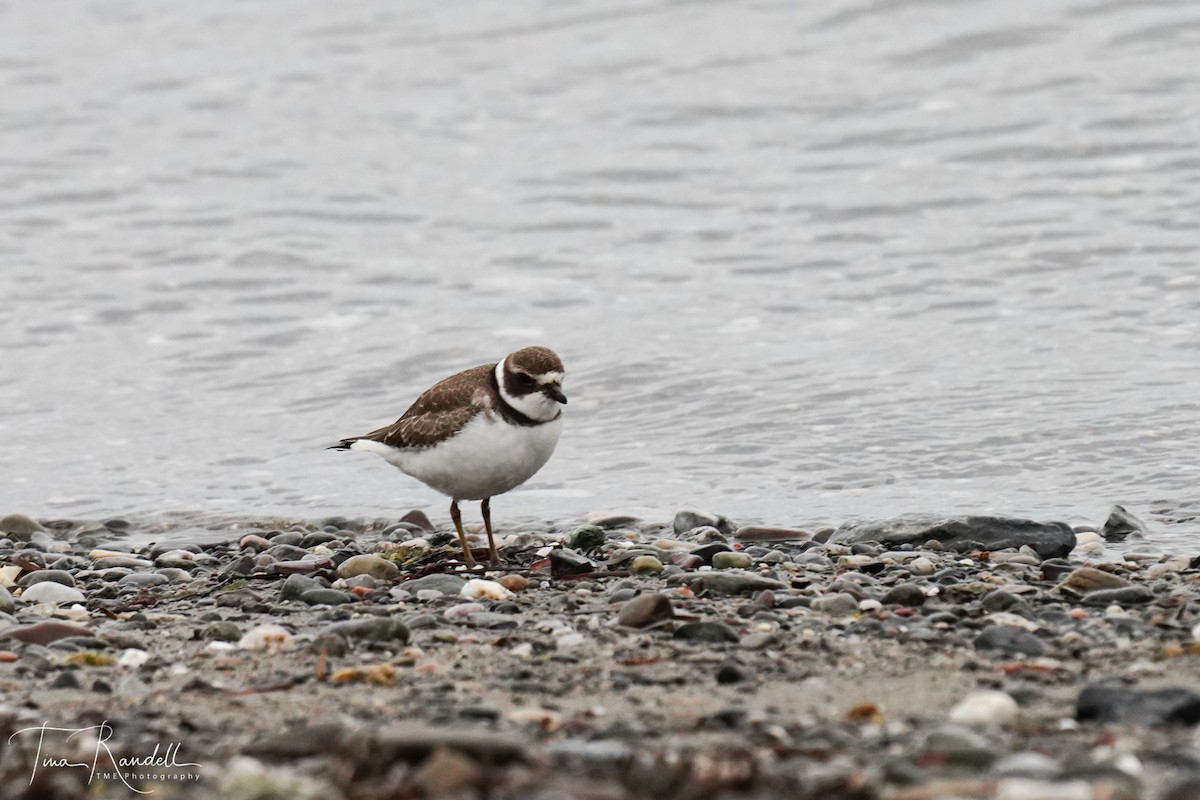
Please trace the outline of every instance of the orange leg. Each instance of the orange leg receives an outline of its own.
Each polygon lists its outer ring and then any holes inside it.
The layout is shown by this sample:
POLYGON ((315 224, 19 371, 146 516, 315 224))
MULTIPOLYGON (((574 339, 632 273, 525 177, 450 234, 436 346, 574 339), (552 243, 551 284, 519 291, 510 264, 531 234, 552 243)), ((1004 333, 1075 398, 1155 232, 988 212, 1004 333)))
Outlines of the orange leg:
POLYGON ((467 567, 472 568, 476 565, 471 550, 469 546, 462 526, 461 515, 456 501, 451 501, 450 514, 455 527, 467 567))
POLYGON ((481 504, 481 510, 487 534, 489 546, 489 553, 490 565, 494 567, 499 566, 499 559, 493 536, 493 531, 490 516, 490 498, 485 498, 481 504))

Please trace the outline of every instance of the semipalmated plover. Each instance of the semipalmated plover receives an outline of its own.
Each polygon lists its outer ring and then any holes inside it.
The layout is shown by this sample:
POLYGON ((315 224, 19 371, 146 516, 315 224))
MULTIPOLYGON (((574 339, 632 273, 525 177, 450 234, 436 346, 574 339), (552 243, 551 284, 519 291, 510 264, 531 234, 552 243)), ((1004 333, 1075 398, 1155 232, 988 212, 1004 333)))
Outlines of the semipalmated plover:
POLYGON ((492 565, 499 563, 490 518, 489 499, 523 484, 545 464, 555 449, 562 427, 562 404, 568 403, 561 386, 565 371, 560 358, 548 348, 535 346, 514 351, 498 364, 484 364, 455 374, 427 389, 395 423, 364 435, 346 438, 328 449, 371 451, 378 454, 395 467, 451 498, 450 514, 468 567, 475 564, 462 527, 459 501, 480 500, 492 565))

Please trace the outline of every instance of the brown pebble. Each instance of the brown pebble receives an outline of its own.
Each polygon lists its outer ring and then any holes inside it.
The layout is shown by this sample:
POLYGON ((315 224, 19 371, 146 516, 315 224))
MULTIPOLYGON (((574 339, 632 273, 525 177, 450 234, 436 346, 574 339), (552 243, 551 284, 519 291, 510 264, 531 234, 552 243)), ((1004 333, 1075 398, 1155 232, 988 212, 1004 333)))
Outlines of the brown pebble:
POLYGON ((272 546, 270 540, 257 534, 248 534, 239 541, 239 548, 251 547, 259 551, 265 550, 272 546))
POLYGON ((674 617, 674 611, 670 599, 662 594, 655 592, 637 596, 626 602, 622 607, 618 616, 618 623, 626 627, 643 628, 662 623, 674 617))
POLYGON ((518 592, 522 591, 528 587, 530 583, 528 579, 521 575, 517 574, 508 574, 499 578, 497 582, 507 589, 513 592, 518 592))
POLYGON ((12 662, 18 660, 18 654, 12 651, 4 650, 0 650, 0 663, 7 662, 12 662))
POLYGON ((1078 593, 1088 593, 1099 590, 1131 586, 1132 582, 1120 576, 1099 569, 1088 567, 1080 567, 1069 574, 1056 588, 1073 590, 1078 593))
POLYGON ((430 796, 456 795, 469 789, 483 787, 484 774, 481 766, 474 758, 456 749, 444 746, 438 746, 413 774, 414 783, 430 796))
POLYGON ((0 638, 11 638, 24 642, 42 645, 46 645, 64 638, 79 636, 93 636, 92 630, 86 627, 58 621, 47 621, 37 623, 14 626, 0 632, 0 638))
POLYGON ((802 541, 812 539, 812 533, 803 530, 786 528, 755 526, 745 526, 735 531, 734 540, 741 542, 768 542, 791 541, 802 541))
POLYGON ((408 511, 405 515, 401 517, 400 522, 411 524, 430 532, 435 530, 433 523, 425 512, 418 509, 408 511))
POLYGON ((0 532, 8 534, 26 537, 35 532, 42 531, 45 529, 39 523, 26 515, 13 513, 0 518, 0 532))

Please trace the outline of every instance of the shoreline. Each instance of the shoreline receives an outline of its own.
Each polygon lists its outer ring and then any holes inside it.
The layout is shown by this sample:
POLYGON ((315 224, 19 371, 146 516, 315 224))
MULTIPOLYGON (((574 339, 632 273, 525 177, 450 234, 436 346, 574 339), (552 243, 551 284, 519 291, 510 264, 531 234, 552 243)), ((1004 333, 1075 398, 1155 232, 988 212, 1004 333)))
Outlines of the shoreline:
POLYGON ((836 543, 840 535, 733 524, 719 515, 683 508, 669 524, 650 524, 616 514, 557 532, 526 532, 498 537, 504 568, 470 575, 455 569, 455 539, 418 512, 393 520, 256 521, 203 541, 101 550, 154 532, 84 523, 45 528, 33 519, 0 550, 0 622, 0 714, 9 744, 0 763, 5 785, 54 786, 60 797, 88 797, 88 770, 62 765, 36 769, 38 752, 80 757, 80 740, 105 745, 100 759, 139 765, 132 779, 106 778, 106 797, 137 796, 132 788, 186 798, 438 796, 543 797, 788 797, 935 798, 1083 797, 1180 799, 1200 796, 1200 757, 1196 753, 1200 672, 1200 559, 1127 542, 1115 560, 1098 561, 1076 546, 1060 557, 1036 542, 994 550, 928 540, 904 544, 836 543), (32 751, 31 730, 43 725, 82 733, 47 735, 44 751, 32 751))

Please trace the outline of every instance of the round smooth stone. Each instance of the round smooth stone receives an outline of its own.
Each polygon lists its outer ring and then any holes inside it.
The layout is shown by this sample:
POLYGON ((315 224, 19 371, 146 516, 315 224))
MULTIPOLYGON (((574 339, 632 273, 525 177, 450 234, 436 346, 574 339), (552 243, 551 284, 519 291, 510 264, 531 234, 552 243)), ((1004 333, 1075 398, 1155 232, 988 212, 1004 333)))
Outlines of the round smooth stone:
POLYGON ((712 566, 716 569, 750 569, 753 565, 753 559, 746 553, 730 551, 716 552, 712 557, 712 566))

